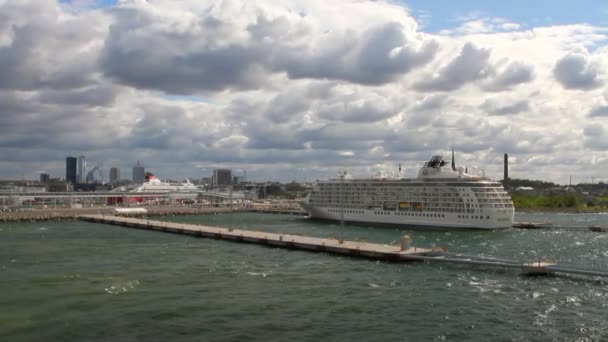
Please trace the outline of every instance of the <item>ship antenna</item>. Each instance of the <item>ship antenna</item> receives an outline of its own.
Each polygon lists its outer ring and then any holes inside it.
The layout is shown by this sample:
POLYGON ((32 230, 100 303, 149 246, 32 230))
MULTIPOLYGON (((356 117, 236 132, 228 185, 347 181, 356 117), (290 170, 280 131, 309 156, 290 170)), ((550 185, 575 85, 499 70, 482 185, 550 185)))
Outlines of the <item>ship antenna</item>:
POLYGON ((451 166, 453 171, 456 171, 455 162, 454 146, 453 148, 452 146, 452 157, 451 166))

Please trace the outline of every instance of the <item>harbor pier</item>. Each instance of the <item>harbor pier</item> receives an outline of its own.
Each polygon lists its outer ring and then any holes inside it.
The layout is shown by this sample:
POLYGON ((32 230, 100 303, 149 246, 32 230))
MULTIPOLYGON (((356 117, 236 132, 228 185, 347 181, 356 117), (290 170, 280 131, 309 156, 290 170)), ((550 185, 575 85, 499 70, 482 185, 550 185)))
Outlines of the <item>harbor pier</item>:
POLYGON ((229 228, 225 228, 143 219, 106 215, 82 215, 78 217, 86 221, 100 223, 179 234, 241 242, 303 250, 323 252, 370 258, 380 260, 388 260, 392 261, 407 260, 409 256, 420 256, 431 255, 437 251, 429 248, 421 248, 410 246, 409 241, 403 241, 399 246, 328 238, 320 238, 297 235, 283 234, 229 228))
POLYGON ((409 236, 402 236, 398 245, 392 245, 328 238, 321 238, 297 235, 272 233, 231 228, 226 228, 125 217, 106 215, 79 215, 79 219, 90 222, 109 224, 133 228, 224 240, 293 249, 361 257, 377 260, 396 262, 419 261, 464 264, 517 269, 524 275, 536 275, 569 274, 602 277, 608 277, 608 270, 597 270, 571 266, 565 266, 541 261, 535 262, 524 262, 485 256, 478 256, 447 252, 441 248, 423 248, 412 246, 409 236))

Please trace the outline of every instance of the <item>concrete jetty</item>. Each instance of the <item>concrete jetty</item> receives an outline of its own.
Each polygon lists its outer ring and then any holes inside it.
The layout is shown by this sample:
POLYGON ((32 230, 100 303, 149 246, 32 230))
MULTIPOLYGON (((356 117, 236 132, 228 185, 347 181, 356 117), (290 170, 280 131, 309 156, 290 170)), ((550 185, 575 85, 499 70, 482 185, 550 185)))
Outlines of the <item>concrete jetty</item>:
POLYGON ((105 215, 80 215, 80 219, 91 222, 103 223, 135 228, 151 230, 233 241, 296 249, 347 255, 394 261, 407 260, 409 256, 419 256, 432 255, 436 250, 425 248, 418 248, 410 245, 411 240, 403 239, 399 246, 328 238, 320 238, 297 235, 270 233, 266 232, 188 224, 105 215))
POLYGON ((402 236, 398 245, 392 245, 327 238, 320 238, 297 235, 283 234, 228 228, 212 227, 208 226, 160 221, 107 215, 79 215, 80 219, 91 222, 102 223, 142 229, 232 241, 303 250, 353 256, 394 262, 419 261, 454 263, 517 269, 524 275, 570 274, 603 277, 608 277, 608 271, 566 266, 541 261, 525 263, 511 260, 491 257, 449 253, 440 248, 419 248, 411 245, 411 239, 407 236, 402 236))

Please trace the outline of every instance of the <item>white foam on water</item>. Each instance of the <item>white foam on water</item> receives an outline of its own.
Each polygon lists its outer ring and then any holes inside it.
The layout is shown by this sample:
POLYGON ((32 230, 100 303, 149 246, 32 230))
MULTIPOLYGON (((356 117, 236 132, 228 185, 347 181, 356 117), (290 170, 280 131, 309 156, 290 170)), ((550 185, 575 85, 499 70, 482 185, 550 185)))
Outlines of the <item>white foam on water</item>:
POLYGON ((566 303, 574 303, 574 305, 580 305, 580 299, 578 297, 574 296, 567 296, 566 299, 566 303))
POLYGON ((135 281, 131 281, 123 283, 118 283, 114 285, 105 288, 104 290, 108 293, 114 295, 125 293, 131 290, 133 290, 141 283, 137 280, 133 280, 135 281))
POLYGON ((259 272, 261 273, 255 272, 247 272, 248 275, 257 276, 262 276, 264 278, 268 276, 268 274, 267 273, 259 272))
POLYGON ((552 312, 557 311, 557 306, 553 304, 552 304, 543 312, 538 312, 536 313, 536 317, 533 323, 534 326, 543 326, 547 324, 549 319, 549 314, 552 312))
POLYGON ((368 283, 368 287, 369 286, 373 288, 377 288, 381 286, 380 285, 373 283, 368 283))
POLYGON ((498 293, 502 293, 501 288, 504 286, 496 280, 484 279, 486 280, 476 281, 478 279, 474 277, 471 278, 474 279, 468 282, 469 286, 471 286, 477 289, 482 293, 489 292, 498 293))

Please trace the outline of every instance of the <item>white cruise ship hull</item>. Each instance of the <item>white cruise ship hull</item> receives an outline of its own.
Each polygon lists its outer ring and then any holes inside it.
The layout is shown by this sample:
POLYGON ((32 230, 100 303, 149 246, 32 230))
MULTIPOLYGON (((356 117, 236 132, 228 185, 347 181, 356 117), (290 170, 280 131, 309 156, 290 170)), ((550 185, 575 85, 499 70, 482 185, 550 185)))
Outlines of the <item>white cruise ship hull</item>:
MULTIPOLYGON (((368 210, 362 209, 350 210, 344 209, 344 221, 355 223, 381 224, 406 226, 418 228, 469 229, 486 229, 490 230, 511 228, 514 214, 512 210, 501 213, 488 213, 483 215, 460 215, 461 217, 455 213, 445 213, 441 214, 428 212, 407 212, 376 210, 368 210)), ((303 209, 308 213, 310 218, 336 221, 340 221, 340 208, 314 208, 302 202, 303 209)))

